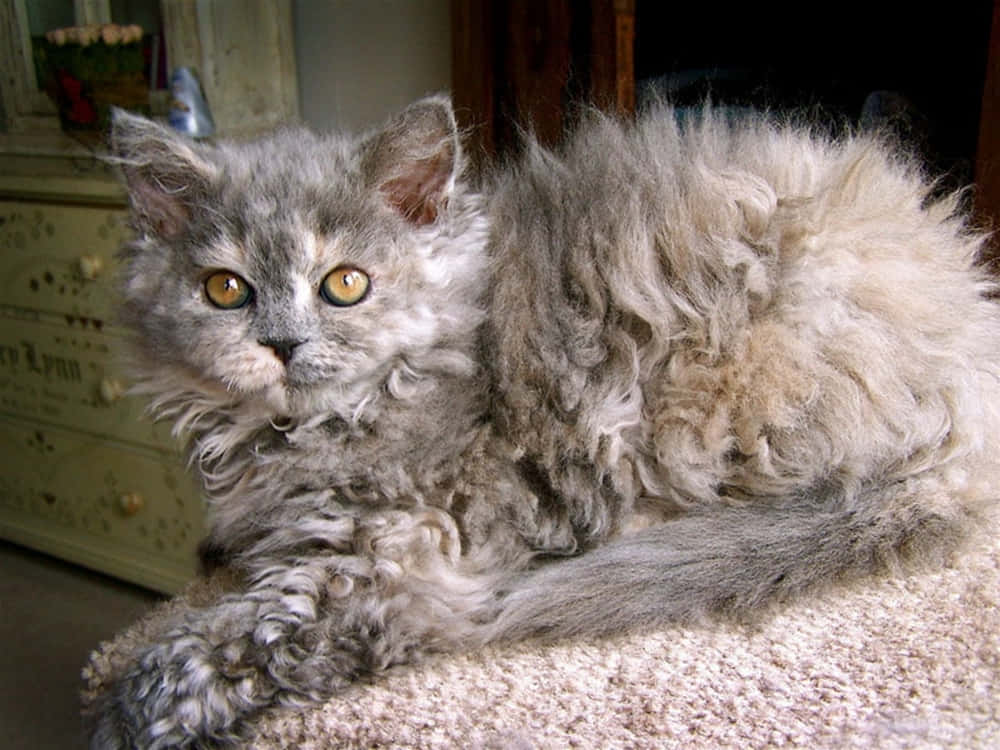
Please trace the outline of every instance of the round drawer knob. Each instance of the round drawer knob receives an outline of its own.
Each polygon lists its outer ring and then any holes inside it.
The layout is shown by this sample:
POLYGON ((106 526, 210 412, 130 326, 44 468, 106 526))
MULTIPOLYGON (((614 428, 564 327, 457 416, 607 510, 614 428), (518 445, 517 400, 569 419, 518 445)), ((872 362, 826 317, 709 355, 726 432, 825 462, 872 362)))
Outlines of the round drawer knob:
POLYGON ((106 404, 111 404, 119 400, 126 392, 126 385, 119 379, 112 376, 107 376, 101 379, 99 387, 99 394, 102 401, 106 404))
POLYGON ((144 498, 140 493, 134 492, 130 492, 122 495, 119 499, 119 506, 124 515, 128 516, 132 516, 136 514, 143 508, 144 502, 144 498))
POLYGON ((95 280, 100 274, 104 267, 104 261, 100 256, 88 254, 80 257, 78 263, 79 272, 85 280, 95 280))

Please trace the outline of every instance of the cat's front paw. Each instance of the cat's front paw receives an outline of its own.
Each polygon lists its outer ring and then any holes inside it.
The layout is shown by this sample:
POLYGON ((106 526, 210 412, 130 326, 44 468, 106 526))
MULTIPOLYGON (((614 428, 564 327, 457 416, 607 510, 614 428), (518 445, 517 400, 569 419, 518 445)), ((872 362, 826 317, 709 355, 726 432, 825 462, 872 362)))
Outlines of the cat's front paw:
POLYGON ((254 707, 243 693, 241 681, 219 671, 206 641, 190 634, 185 638, 156 645, 145 652, 137 662, 90 710, 91 728, 91 750, 156 750, 216 747, 223 746, 235 739, 234 728, 240 716, 254 707))
POLYGON ((139 700, 137 696, 123 693, 109 696, 93 708, 90 729, 90 750, 161 750, 205 747, 198 737, 185 729, 182 724, 166 716, 158 720, 149 716, 149 707, 139 700))
POLYGON ((90 709, 90 750, 134 750, 139 747, 134 739, 134 727, 122 711, 114 696, 107 696, 90 709))

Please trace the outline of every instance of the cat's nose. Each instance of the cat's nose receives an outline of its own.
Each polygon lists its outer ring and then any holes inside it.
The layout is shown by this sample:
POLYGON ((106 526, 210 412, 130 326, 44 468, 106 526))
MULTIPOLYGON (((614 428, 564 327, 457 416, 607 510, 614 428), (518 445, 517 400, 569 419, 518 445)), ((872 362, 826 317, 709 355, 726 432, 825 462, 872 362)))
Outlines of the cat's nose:
POLYGON ((293 355, 294 350, 304 342, 300 340, 282 339, 261 339, 257 341, 262 345, 271 348, 284 365, 287 365, 293 355))

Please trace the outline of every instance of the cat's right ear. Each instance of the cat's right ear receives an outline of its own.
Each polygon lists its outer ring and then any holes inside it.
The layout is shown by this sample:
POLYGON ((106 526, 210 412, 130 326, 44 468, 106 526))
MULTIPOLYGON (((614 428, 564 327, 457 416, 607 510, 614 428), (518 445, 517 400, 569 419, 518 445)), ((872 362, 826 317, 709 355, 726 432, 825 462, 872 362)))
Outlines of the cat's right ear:
POLYGON ((413 224, 422 225, 432 223, 446 204, 461 170, 461 151, 458 130, 450 101, 447 97, 435 96, 418 101, 390 120, 385 127, 366 142, 363 160, 365 173, 371 185, 379 191, 390 206, 413 224))
POLYGON ((200 147, 183 136, 146 118, 115 109, 113 113, 110 133, 111 161, 122 169, 127 186, 134 220, 141 231, 166 239, 179 235, 188 225, 192 209, 201 200, 217 173, 215 165, 200 154, 200 147))

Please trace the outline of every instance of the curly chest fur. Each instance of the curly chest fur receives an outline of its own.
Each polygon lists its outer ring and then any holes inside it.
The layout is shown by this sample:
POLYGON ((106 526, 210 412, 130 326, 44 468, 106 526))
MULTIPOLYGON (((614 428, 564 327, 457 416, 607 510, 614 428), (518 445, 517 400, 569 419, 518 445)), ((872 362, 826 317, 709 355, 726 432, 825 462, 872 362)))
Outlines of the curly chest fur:
MULTIPOLYGON (((359 528, 378 524, 391 515, 395 525, 431 515, 448 538, 455 538, 466 555, 481 556, 490 547, 491 564, 541 553, 569 554, 587 542, 599 531, 559 500, 544 471, 521 455, 520 450, 498 434, 477 409, 476 386, 470 382, 463 388, 468 404, 449 399, 450 419, 432 418, 423 404, 411 420, 399 413, 386 434, 383 421, 373 424, 352 424, 338 418, 306 423, 276 420, 238 437, 231 421, 195 438, 190 445, 194 458, 208 445, 231 441, 233 448, 215 458, 198 460, 215 524, 202 551, 214 566, 236 554, 249 559, 261 554, 291 554, 316 545, 310 519, 350 519, 359 528)), ((600 490, 585 499, 591 510, 604 499, 600 490)), ((355 544, 361 554, 368 542, 355 544)))

